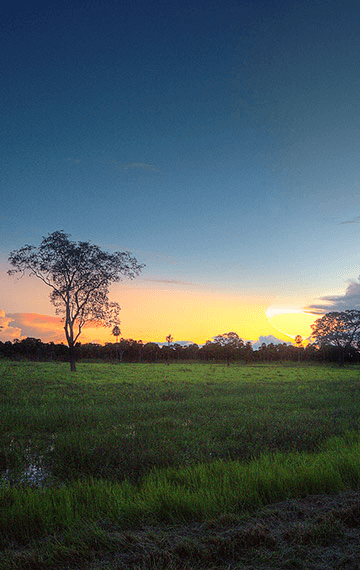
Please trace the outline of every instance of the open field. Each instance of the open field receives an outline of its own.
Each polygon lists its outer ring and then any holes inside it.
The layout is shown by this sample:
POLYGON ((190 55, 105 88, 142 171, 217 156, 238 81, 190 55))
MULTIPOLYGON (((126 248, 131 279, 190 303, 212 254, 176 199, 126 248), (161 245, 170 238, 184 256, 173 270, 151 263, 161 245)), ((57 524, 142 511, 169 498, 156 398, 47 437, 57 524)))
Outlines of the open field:
MULTIPOLYGON (((91 560, 94 568, 164 568, 322 568, 327 566, 312 566, 292 550, 291 544, 324 546, 326 533, 339 542, 359 528, 360 434, 360 372, 358 368, 302 365, 248 365, 227 367, 215 364, 78 364, 78 374, 70 374, 66 364, 47 364, 0 362, 1 441, 0 460, 1 487, 0 539, 1 543, 0 568, 12 569, 29 568, 88 568, 91 560), (306 526, 305 516, 288 528, 288 549, 265 519, 269 512, 253 518, 258 509, 280 501, 298 501, 313 494, 330 496, 331 507, 306 526), (265 561, 251 567, 254 547, 261 551, 265 561), (334 494, 346 492, 336 508, 334 494), (116 561, 105 563, 105 553, 116 561), (285 549, 288 565, 283 565, 285 549), (229 560, 223 567, 220 560, 229 560)), ((360 559, 354 549, 350 553, 339 568, 358 568, 360 559)))

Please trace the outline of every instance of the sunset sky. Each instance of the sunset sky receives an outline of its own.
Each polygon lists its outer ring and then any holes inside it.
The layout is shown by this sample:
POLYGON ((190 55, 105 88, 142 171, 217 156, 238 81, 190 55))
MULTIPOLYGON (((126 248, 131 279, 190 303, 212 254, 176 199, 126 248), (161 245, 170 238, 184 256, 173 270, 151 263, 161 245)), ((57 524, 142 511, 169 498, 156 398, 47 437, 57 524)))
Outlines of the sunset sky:
MULTIPOLYGON (((291 340, 297 333, 308 337, 311 323, 325 311, 360 307, 360 70, 360 7, 356 0, 268 1, 236 0, 179 1, 109 0, 89 2, 7 3, 1 17, 1 83, 0 322, 0 341, 31 336, 45 340, 64 341, 62 327, 49 301, 47 288, 34 278, 17 279, 7 275, 9 252, 26 244, 38 245, 46 234, 62 229, 75 240, 92 241, 107 251, 130 250, 145 267, 140 278, 113 286, 110 297, 121 304, 121 329, 123 337, 162 342, 171 333, 175 341, 203 342, 218 334, 235 330, 244 340, 277 339, 291 340)), ((80 340, 103 342, 114 340, 108 329, 87 328, 80 340)))

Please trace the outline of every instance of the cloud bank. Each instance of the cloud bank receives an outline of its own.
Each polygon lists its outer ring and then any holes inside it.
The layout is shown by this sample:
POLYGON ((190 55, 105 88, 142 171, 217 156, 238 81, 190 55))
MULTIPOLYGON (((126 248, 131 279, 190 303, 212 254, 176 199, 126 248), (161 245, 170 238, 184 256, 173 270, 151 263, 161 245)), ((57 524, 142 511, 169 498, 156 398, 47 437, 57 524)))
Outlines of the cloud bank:
POLYGON ((27 338, 25 337, 39 338, 44 342, 64 342, 64 335, 63 324, 61 318, 47 315, 43 315, 35 313, 14 313, 6 315, 4 311, 0 311, 0 324, 3 324, 1 320, 1 315, 2 313, 7 324, 1 332, 0 337, 1 339, 12 340, 15 338, 27 338))
MULTIPOLYGON (((66 340, 64 332, 64 324, 61 317, 54 316, 35 313, 12 313, 6 314, 4 310, 0 310, 0 325, 2 328, 0 331, 0 341, 4 342, 9 340, 20 339, 20 340, 28 337, 41 339, 45 343, 49 342, 62 343, 66 344, 66 340)), ((87 323, 84 327, 79 341, 83 343, 93 342, 102 344, 110 341, 109 335, 110 335, 109 329, 105 327, 99 327, 94 323, 87 323)))
POLYGON ((337 295, 320 297, 319 302, 305 307, 305 312, 322 315, 328 312, 339 312, 352 309, 360 310, 360 276, 358 281, 351 281, 348 286, 344 295, 337 295))
POLYGON ((4 342, 4 341, 9 340, 13 340, 17 338, 21 338, 22 334, 22 329, 14 324, 14 319, 10 315, 6 315, 4 310, 0 310, 0 340, 4 342))

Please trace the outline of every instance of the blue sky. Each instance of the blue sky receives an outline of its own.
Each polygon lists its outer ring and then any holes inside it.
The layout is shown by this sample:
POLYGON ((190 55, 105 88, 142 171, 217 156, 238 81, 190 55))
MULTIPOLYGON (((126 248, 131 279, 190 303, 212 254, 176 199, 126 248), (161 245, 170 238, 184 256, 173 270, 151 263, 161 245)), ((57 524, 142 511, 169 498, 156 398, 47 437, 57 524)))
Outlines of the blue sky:
POLYGON ((9 286, 4 273, 9 252, 27 243, 38 244, 43 236, 61 228, 78 240, 90 240, 107 249, 129 249, 146 267, 136 287, 203 291, 260 300, 270 306, 322 305, 322 297, 346 296, 346 287, 359 276, 360 185, 359 8, 357 1, 269 1, 157 2, 135 0, 131 2, 77 2, 14 4, 3 9, 1 28, 1 99, 2 113, 1 162, 0 261, 3 302, 0 306, 5 312, 33 312, 33 297, 10 303, 9 286))

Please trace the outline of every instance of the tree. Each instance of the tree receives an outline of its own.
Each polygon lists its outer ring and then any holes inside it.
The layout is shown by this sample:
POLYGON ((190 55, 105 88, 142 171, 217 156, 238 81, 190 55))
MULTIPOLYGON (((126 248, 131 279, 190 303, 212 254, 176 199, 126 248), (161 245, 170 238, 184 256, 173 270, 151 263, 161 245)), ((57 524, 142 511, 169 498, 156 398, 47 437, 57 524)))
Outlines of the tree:
POLYGON ((151 342, 147 343, 143 346, 143 355, 145 360, 151 362, 157 362, 160 354, 160 348, 157 343, 151 342))
POLYGON ((120 327, 117 325, 115 325, 112 330, 112 332, 111 334, 116 337, 116 358, 118 358, 118 338, 121 333, 120 327))
POLYGON ((217 335, 214 339, 214 344, 218 353, 221 357, 225 357, 228 366, 229 366, 231 357, 237 358, 244 347, 244 341, 240 338, 236 332, 229 332, 221 335, 217 335))
POLYGON ((131 346, 129 340, 122 338, 119 340, 121 341, 116 344, 117 354, 118 357, 120 362, 124 361, 123 360, 123 356, 124 354, 129 348, 131 346))
POLYGON ((167 355, 167 363, 169 366, 170 352, 170 351, 172 347, 173 338, 171 334, 170 333, 167 337, 166 335, 166 341, 168 346, 167 355))
POLYGON ((183 347, 183 352, 184 358, 192 359, 196 359, 198 357, 199 353, 199 347, 196 343, 192 343, 183 347))
POLYGON ((345 354, 352 348, 358 348, 358 344, 360 340, 360 311, 354 310, 347 310, 343 312, 329 312, 315 322, 311 327, 313 329, 312 336, 319 347, 323 347, 329 345, 337 348, 339 352, 339 360, 340 364, 344 363, 345 354))
POLYGON ((111 283, 119 282, 125 277, 132 279, 139 275, 143 267, 129 252, 120 252, 108 253, 103 251, 96 245, 86 242, 75 242, 70 240, 71 236, 61 231, 56 231, 44 238, 39 246, 26 245, 20 249, 10 252, 9 261, 14 268, 8 271, 10 275, 18 273, 22 275, 27 273, 38 278, 51 289, 50 300, 56 309, 56 314, 63 315, 65 334, 69 349, 69 355, 71 372, 76 370, 75 357, 75 344, 80 335, 85 324, 92 323, 109 327, 120 325, 119 317, 120 305, 115 302, 110 302, 108 296, 111 283))
POLYGON ((116 341, 117 341, 117 337, 121 334, 121 331, 118 325, 115 325, 113 328, 112 332, 111 334, 116 337, 116 341))
POLYGON ((301 351, 303 348, 303 340, 302 336, 298 334, 298 335, 295 336, 295 342, 298 352, 298 360, 300 363, 301 357, 301 351))
POLYGON ((295 343, 298 348, 302 347, 303 339, 301 335, 296 335, 294 341, 295 339, 295 343))

